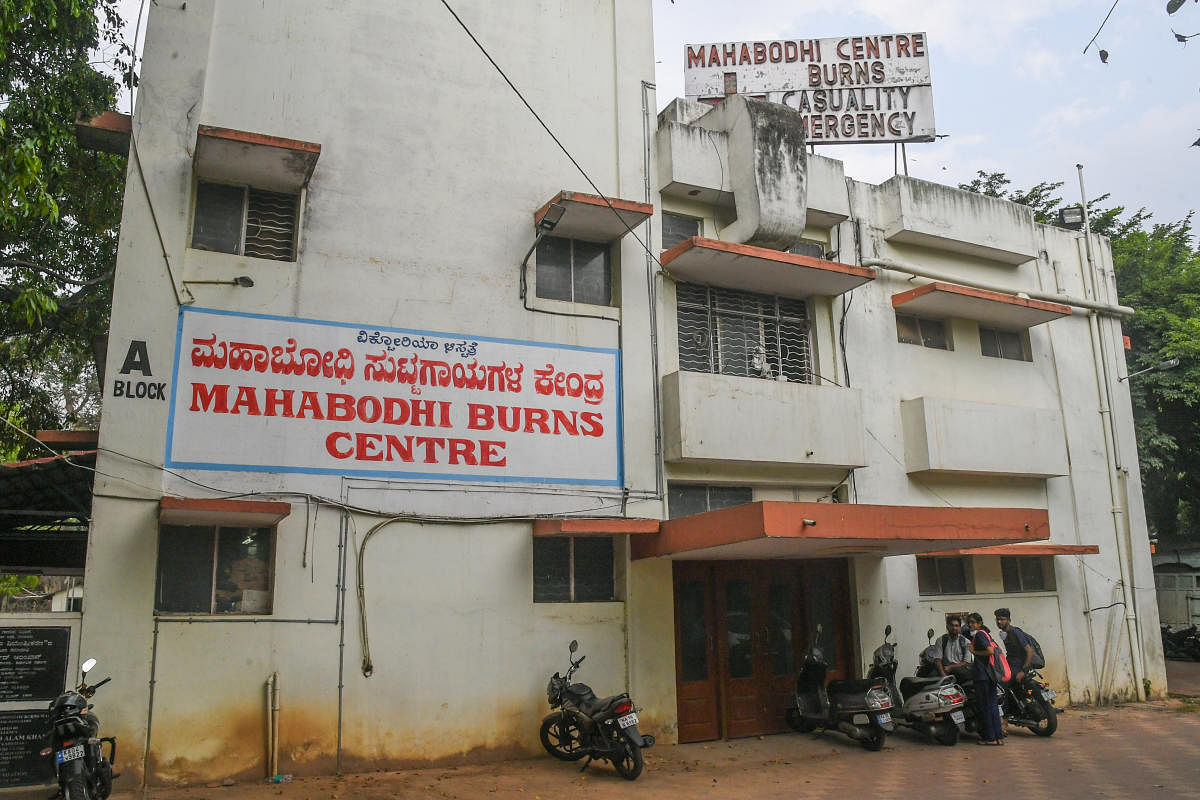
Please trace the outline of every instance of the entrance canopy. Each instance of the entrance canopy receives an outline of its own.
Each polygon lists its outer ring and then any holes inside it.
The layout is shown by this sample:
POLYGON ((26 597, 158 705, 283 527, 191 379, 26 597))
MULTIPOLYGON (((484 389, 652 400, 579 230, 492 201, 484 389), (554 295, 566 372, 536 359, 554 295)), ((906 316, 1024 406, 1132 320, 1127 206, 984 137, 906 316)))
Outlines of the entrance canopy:
POLYGON ((925 554, 961 548, 988 547, 1012 543, 1042 541, 1049 539, 1048 511, 1041 509, 1019 508, 959 508, 762 501, 661 522, 660 533, 631 537, 633 558, 670 557, 674 559, 751 559, 839 557, 863 555, 925 554))
POLYGON ((90 450, 0 465, 0 572, 51 572, 59 574, 82 573, 86 554, 87 525, 91 515, 91 497, 96 451, 90 450))

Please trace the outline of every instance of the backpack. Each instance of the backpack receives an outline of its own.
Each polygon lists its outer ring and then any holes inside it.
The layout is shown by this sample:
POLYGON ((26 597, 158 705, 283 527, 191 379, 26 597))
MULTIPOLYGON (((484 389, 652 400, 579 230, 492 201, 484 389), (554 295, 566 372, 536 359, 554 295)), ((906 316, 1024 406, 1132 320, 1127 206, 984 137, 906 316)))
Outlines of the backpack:
POLYGON ((995 683, 1003 685, 1011 681, 1013 676, 1009 663, 992 636, 985 630, 990 646, 995 650, 986 664, 988 672, 995 683))
POLYGON ((1033 657, 1029 665, 1029 669, 1040 669, 1044 668, 1046 663, 1042 649, 1039 643, 1033 635, 1021 629, 1013 627, 1014 630, 1018 631, 1026 637, 1033 650, 1033 657))

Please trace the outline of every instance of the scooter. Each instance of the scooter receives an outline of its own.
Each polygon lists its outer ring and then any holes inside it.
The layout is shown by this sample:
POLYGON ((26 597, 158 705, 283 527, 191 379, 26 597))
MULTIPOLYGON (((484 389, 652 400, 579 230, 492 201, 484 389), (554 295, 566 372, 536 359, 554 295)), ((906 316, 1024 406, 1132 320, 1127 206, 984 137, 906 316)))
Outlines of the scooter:
POLYGON ((113 779, 120 776, 112 772, 116 748, 116 737, 98 738, 99 720, 91 713, 92 705, 88 702, 98 688, 109 682, 112 678, 106 678, 91 686, 86 683, 86 676, 96 665, 96 659, 87 659, 81 666, 81 681, 75 689, 64 692, 50 704, 48 717, 49 729, 47 734, 48 746, 40 751, 41 756, 54 755, 56 776, 59 787, 59 796, 65 800, 105 800, 111 792, 113 779), (109 744, 109 752, 106 758, 102 750, 102 743, 109 744))
POLYGON ((802 670, 796 681, 795 707, 786 710, 785 719, 793 729, 803 732, 833 729, 845 734, 868 750, 881 750, 889 733, 896 729, 889 712, 893 705, 886 681, 881 679, 853 680, 836 680, 825 683, 829 664, 818 645, 823 626, 818 625, 813 641, 804 656, 802 670))
MULTIPOLYGON (((581 772, 595 759, 609 760, 623 779, 634 780, 641 774, 644 764, 642 750, 654 745, 655 737, 639 733, 637 710, 627 692, 605 698, 598 698, 590 687, 581 683, 571 683, 571 678, 587 656, 580 656, 577 660, 569 658, 570 667, 564 677, 556 671, 547 685, 547 698, 553 711, 544 718, 540 726, 539 737, 544 748, 552 757, 565 761, 574 761, 587 757, 581 772)), ((570 655, 578 650, 578 641, 572 640, 569 645, 570 655)))
MULTIPOLYGON (((873 652, 872 666, 868 674, 868 679, 877 678, 887 681, 888 689, 893 702, 895 721, 929 737, 938 744, 949 746, 956 744, 965 724, 963 708, 966 698, 953 676, 902 678, 898 686, 895 679, 898 666, 894 645, 888 641, 893 627, 886 625, 883 644, 873 652)), ((932 639, 932 628, 928 635, 932 639)))

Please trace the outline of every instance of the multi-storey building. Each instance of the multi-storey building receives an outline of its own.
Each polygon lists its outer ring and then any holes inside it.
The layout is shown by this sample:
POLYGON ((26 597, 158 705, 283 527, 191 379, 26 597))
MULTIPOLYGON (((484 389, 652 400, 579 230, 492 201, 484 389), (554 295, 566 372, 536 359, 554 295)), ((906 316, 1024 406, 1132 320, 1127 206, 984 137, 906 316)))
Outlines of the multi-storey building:
POLYGON ((1049 680, 1073 702, 1162 694, 1165 688, 1129 398, 1109 247, 1104 239, 1041 224, 1016 204, 900 176, 874 186, 845 177, 840 161, 807 151, 794 111, 736 95, 715 107, 680 99, 655 116, 651 5, 645 0, 447 5, 192 2, 152 4, 133 135, 111 325, 80 648, 118 678, 106 690, 104 725, 123 740, 124 771, 153 782, 260 776, 265 769, 305 774, 534 752, 548 674, 564 666, 568 640, 581 641, 587 680, 601 691, 630 688, 647 731, 670 743, 780 731, 798 657, 820 624, 839 675, 860 674, 886 623, 895 627, 905 670, 947 613, 1008 608, 1043 644, 1049 680))

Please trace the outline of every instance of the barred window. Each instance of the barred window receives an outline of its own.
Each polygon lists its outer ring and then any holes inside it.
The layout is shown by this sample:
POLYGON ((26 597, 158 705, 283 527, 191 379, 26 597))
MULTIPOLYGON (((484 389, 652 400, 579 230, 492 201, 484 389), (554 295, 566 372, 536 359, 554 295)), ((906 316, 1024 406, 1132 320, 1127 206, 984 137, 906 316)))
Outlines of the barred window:
POLYGON ((298 196, 248 187, 198 181, 191 244, 192 248, 283 261, 294 261, 298 205, 298 196))
POLYGON ((678 333, 680 369, 685 371, 704 372, 769 379, 785 378, 791 382, 813 383, 811 347, 807 302, 802 300, 680 283, 677 288, 678 333))

